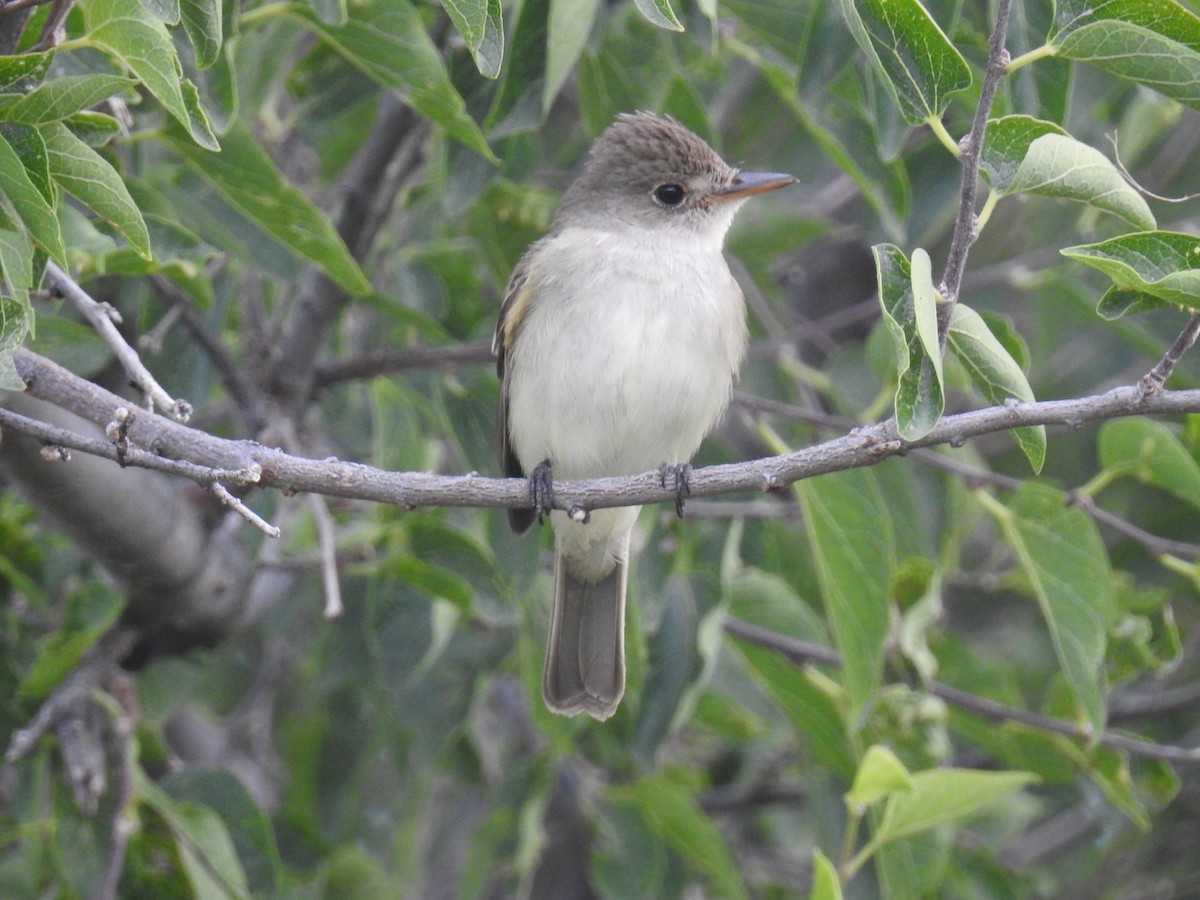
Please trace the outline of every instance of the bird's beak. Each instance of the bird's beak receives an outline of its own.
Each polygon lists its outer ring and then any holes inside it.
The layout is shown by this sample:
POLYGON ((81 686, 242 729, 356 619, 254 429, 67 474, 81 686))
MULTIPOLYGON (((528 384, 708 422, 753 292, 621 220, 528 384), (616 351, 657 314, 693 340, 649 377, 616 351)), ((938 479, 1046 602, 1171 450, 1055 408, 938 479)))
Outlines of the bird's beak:
POLYGON ((737 175, 727 187, 713 195, 713 200, 718 201, 736 200, 774 190, 794 183, 798 180, 791 175, 778 173, 764 173, 742 172, 737 175))

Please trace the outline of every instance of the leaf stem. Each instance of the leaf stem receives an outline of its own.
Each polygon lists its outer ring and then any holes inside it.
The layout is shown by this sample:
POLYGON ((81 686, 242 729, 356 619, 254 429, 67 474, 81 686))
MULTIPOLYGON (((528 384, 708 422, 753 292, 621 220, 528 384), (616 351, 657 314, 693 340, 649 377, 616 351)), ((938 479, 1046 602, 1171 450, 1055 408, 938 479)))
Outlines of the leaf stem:
POLYGON ((1005 74, 1010 74, 1024 66, 1043 58, 1056 56, 1058 52, 1058 46, 1048 43, 1025 53, 1011 60, 1004 68, 1005 74))
POLYGON ((958 143, 949 133, 944 124, 938 116, 931 116, 925 121, 939 141, 956 158, 961 159, 964 154, 958 143))
POLYGON ((290 4, 283 2, 274 2, 257 8, 244 13, 239 20, 239 26, 244 27, 253 25, 276 16, 285 14, 290 4))
POLYGON ((989 190, 988 195, 977 217, 977 231, 981 231, 985 227, 1001 197, 996 191, 989 190))

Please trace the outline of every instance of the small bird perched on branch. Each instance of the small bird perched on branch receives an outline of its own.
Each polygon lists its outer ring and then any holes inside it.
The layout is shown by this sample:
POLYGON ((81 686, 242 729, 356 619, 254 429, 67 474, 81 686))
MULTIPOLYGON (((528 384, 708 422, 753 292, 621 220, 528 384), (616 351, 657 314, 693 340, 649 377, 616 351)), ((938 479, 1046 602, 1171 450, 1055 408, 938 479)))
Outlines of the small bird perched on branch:
MULTIPOLYGON (((665 486, 672 477, 682 506, 692 454, 723 413, 745 351, 747 333, 743 295, 722 254, 723 241, 737 210, 748 197, 794 183, 792 175, 738 172, 699 137, 669 117, 641 112, 621 115, 595 142, 582 172, 566 192, 545 236, 530 246, 517 265, 507 287, 493 341, 501 383, 499 407, 500 455, 506 475, 531 478, 531 508, 509 510, 510 525, 520 534, 547 511, 553 477, 572 479, 639 474, 661 466, 665 486)), ((597 509, 581 522, 558 510, 550 512, 556 540, 554 597, 543 679, 543 697, 550 710, 569 716, 584 712, 601 721, 614 714, 625 688, 624 621, 630 536, 640 507, 597 509)))

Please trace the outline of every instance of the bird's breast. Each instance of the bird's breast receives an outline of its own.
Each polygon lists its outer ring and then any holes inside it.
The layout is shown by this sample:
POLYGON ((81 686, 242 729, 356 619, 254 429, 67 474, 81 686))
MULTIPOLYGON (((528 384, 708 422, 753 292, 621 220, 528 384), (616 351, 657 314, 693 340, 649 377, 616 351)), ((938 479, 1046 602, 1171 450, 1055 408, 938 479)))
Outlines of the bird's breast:
POLYGON ((549 458, 557 478, 636 474, 667 462, 686 462, 723 411, 745 348, 746 332, 743 297, 718 249, 697 250, 686 244, 635 243, 606 233, 575 230, 546 243, 529 267, 530 298, 507 358, 509 435, 525 471, 549 458))

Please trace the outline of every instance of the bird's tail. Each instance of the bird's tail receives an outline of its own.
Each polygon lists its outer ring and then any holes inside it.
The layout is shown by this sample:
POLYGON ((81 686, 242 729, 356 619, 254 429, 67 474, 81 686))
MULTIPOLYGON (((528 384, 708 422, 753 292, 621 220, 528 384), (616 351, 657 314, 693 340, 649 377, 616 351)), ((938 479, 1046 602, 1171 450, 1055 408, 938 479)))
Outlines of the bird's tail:
POLYGON ((602 722, 614 713, 624 693, 625 685, 624 628, 628 562, 619 560, 611 572, 596 582, 585 581, 571 573, 560 551, 556 555, 554 598, 543 678, 543 699, 550 710, 565 715, 574 715, 583 712, 602 722))

